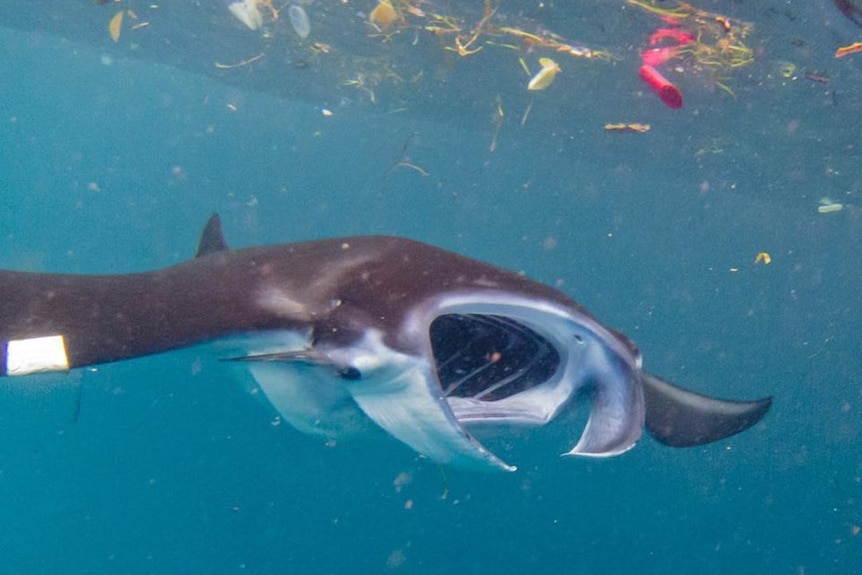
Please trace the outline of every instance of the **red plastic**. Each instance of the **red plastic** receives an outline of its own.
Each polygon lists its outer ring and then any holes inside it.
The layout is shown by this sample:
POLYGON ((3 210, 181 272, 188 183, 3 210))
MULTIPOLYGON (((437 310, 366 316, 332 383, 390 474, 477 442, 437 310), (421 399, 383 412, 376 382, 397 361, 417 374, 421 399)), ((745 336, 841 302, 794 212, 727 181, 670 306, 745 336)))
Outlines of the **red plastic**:
POLYGON ((672 47, 668 47, 648 49, 642 52, 642 63, 651 66, 658 66, 677 56, 680 49, 677 45, 672 47))
POLYGON ((668 80, 657 70, 653 66, 647 65, 642 65, 639 71, 640 78, 657 94, 664 104, 673 109, 678 109, 682 107, 683 103, 683 99, 681 91, 672 83, 668 80))
POLYGON ((662 28, 657 30, 650 36, 649 43, 650 46, 654 46, 664 39, 669 39, 676 42, 680 45, 684 45, 695 41, 695 37, 692 33, 682 29, 676 28, 662 28))

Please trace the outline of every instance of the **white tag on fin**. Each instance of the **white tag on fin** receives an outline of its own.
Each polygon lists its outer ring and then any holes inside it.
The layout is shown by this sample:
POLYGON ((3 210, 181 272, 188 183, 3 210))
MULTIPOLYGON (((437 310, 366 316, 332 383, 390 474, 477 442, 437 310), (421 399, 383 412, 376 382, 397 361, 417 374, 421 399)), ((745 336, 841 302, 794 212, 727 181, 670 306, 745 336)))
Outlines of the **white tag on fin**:
POLYGON ((26 375, 39 372, 66 371, 70 368, 65 346, 65 341, 62 335, 50 336, 8 341, 6 348, 6 374, 10 376, 26 375))

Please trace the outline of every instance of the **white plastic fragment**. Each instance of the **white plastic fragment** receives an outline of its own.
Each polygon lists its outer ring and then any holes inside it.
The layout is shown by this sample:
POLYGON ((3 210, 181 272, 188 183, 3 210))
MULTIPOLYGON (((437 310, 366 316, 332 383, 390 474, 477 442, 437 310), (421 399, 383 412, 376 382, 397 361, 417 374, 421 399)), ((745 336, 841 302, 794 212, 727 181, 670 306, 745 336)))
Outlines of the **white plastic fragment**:
POLYGON ((826 203, 818 206, 818 212, 822 214, 839 212, 844 208, 843 204, 839 203, 826 203))
POLYGON ((8 341, 6 349, 6 374, 10 376, 23 375, 40 372, 65 371, 69 369, 69 362, 65 346, 65 341, 62 335, 50 336, 8 341))
POLYGON ((228 5, 228 8, 233 15, 251 30, 257 30, 261 28, 263 24, 263 16, 258 8, 259 0, 237 0, 228 5))

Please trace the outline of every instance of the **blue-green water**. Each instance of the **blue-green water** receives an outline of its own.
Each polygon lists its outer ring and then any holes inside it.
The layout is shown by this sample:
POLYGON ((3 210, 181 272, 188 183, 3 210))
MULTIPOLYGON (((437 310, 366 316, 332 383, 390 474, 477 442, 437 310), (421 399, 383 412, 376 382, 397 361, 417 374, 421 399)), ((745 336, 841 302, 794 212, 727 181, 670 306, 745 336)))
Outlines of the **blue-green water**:
MULTIPOLYGON (((487 100, 477 107, 445 107, 458 82, 423 84, 443 109, 427 113, 400 112, 382 97, 372 104, 336 85, 314 87, 332 97, 285 98, 245 88, 235 77, 227 83, 121 53, 110 42, 86 44, 36 32, 2 29, 0 105, 0 263, 3 268, 88 273, 139 272, 190 258, 208 214, 221 212, 229 242, 241 246, 372 232, 405 235, 511 268, 565 291, 640 345, 648 369, 689 388, 724 397, 774 396, 775 406, 762 424, 726 442, 677 451, 646 439, 624 456, 603 460, 560 459, 567 446, 515 438, 509 459, 520 466, 516 474, 487 475, 440 468, 387 438, 327 445, 273 422, 273 412, 248 393, 248 380, 200 348, 78 371, 65 379, 82 385, 80 412, 75 419, 67 405, 74 392, 0 408, 0 568, 5 573, 793 573, 862 573, 862 362, 860 348, 862 264, 861 55, 834 60, 833 49, 862 38, 862 30, 832 14, 826 1, 814 9, 797 6, 752 10, 756 64, 733 77, 735 97, 688 79, 684 109, 670 111, 639 84, 631 61, 583 69, 569 62, 549 90, 535 95, 529 120, 519 125, 528 97, 504 100, 506 120, 491 153, 495 84, 482 77, 487 100), (650 122, 647 134, 607 134, 605 122, 650 122), (824 195, 847 204, 841 212, 820 215, 817 203, 824 195), (797 61, 800 72, 792 80, 773 73, 780 61, 797 61), (391 167, 407 141, 409 161, 427 172, 391 167), (828 85, 803 77, 804 70, 830 76, 828 85), (772 255, 770 266, 752 263, 761 250, 772 255)), ((627 45, 608 31, 606 45, 627 45)))

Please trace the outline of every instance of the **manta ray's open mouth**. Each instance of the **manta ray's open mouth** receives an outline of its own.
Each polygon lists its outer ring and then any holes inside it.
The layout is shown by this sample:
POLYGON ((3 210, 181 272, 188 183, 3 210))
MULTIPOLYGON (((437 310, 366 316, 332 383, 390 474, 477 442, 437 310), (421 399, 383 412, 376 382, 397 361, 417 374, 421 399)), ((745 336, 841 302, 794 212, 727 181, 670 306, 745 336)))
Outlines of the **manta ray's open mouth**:
POLYGON ((516 395, 546 382, 556 373, 560 364, 560 355, 550 342, 532 329, 510 318, 494 315, 464 314, 447 314, 437 318, 431 323, 430 336, 438 378, 446 398, 456 397, 486 402, 494 402, 516 395))

